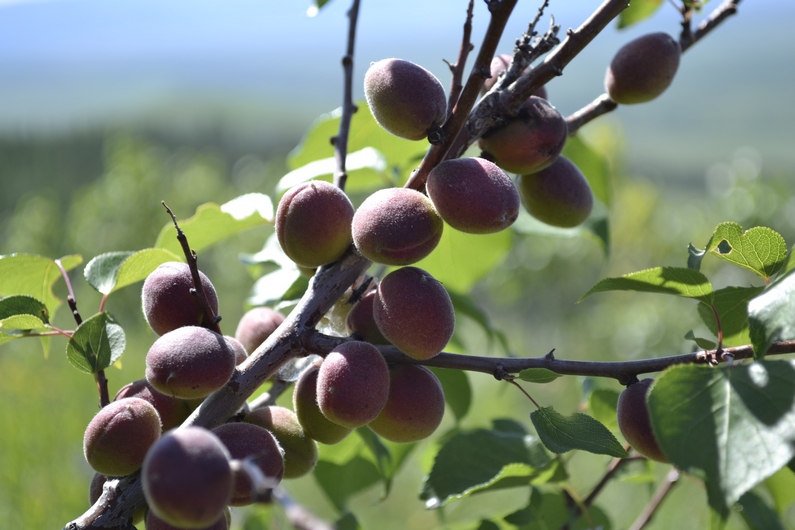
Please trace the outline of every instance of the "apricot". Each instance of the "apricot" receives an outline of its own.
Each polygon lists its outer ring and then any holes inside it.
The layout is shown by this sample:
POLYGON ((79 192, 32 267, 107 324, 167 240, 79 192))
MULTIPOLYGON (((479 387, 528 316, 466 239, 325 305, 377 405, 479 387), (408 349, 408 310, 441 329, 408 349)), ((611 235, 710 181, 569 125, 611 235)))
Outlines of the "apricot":
POLYGON ((315 467, 318 459, 318 449, 315 441, 306 434, 294 412, 287 408, 279 406, 270 406, 256 409, 245 416, 244 421, 263 427, 273 434, 284 452, 284 473, 283 478, 297 478, 307 474, 315 467))
MULTIPOLYGON (((490 90, 498 80, 500 74, 508 69, 513 58, 512 54, 500 54, 492 59, 490 66, 491 77, 485 80, 481 93, 484 94, 490 90)), ((543 99, 548 99, 546 86, 542 86, 532 94, 543 99)), ((523 73, 524 74, 528 74, 533 67, 527 67, 523 73)))
POLYGON ((236 339, 242 343, 248 353, 252 353, 275 331, 285 318, 282 314, 267 306, 258 306, 247 311, 241 318, 236 329, 235 334, 236 339))
POLYGON ((482 158, 462 158, 445 160, 431 170, 427 178, 426 189, 429 197, 442 219, 452 227, 465 233, 482 234, 499 232, 514 223, 518 216, 520 204, 519 195, 513 183, 506 173, 495 164, 482 158))
POLYGON ((562 155, 550 166, 536 173, 517 176, 517 185, 519 189, 522 201, 527 211, 538 220, 549 225, 566 228, 578 226, 587 219, 593 209, 593 194, 588 181, 576 165, 562 155))
POLYGON ((386 403, 389 387, 389 371, 385 360, 376 347, 368 343, 359 341, 352 341, 341 344, 329 353, 320 366, 317 379, 317 403, 324 416, 333 422, 352 429, 365 425, 377 417, 386 403))
POLYGON ((170 396, 188 400, 202 398, 224 386, 230 380, 235 368, 235 354, 228 342, 223 336, 205 328, 193 326, 185 326, 164 334, 153 343, 146 356, 146 378, 155 389, 170 396))
POLYGON ((388 440, 399 443, 419 441, 431 435, 441 423, 445 408, 444 393, 438 378, 429 370, 423 366, 407 364, 390 365, 390 377, 389 394, 386 405, 376 419, 369 423, 369 427, 380 436, 388 440))
MULTIPOLYGON (((179 530, 184 527, 177 527, 166 522, 161 519, 153 512, 149 511, 146 516, 146 530, 179 530)), ((222 517, 216 522, 209 526, 203 527, 199 530, 228 530, 229 524, 226 517, 222 517)))
MULTIPOLYGON (((249 459, 258 466, 263 475, 272 481, 274 486, 281 481, 284 471, 283 451, 273 434, 261 426, 250 423, 227 423, 215 428, 212 432, 219 438, 234 459, 249 459)), ((245 473, 235 474, 233 490, 229 504, 233 506, 240 506, 252 504, 255 499, 252 489, 254 485, 245 473)))
POLYGON ((354 208, 349 198, 341 189, 326 181, 313 180, 293 187, 284 194, 278 205, 275 218, 275 232, 282 249, 288 257, 300 266, 307 268, 322 266, 336 261, 341 258, 352 242, 351 231, 351 223, 354 212, 354 208))
POLYGON ((440 282, 427 272, 415 267, 404 267, 390 273, 380 282, 374 301, 373 312, 376 323, 384 336, 393 344, 410 357, 421 360, 428 359, 438 354, 451 339, 455 325, 455 314, 450 296, 440 282))
POLYGON ((188 404, 184 401, 169 395, 164 394, 158 391, 144 378, 128 383, 115 394, 114 402, 127 397, 135 397, 143 399, 153 405, 160 417, 163 432, 181 425, 184 420, 190 415, 191 410, 188 404))
POLYGON ((550 165, 559 156, 564 146, 569 131, 564 117, 546 100, 532 95, 523 105, 517 115, 502 125, 486 132, 479 140, 479 145, 485 158, 492 160, 505 171, 519 174, 536 172, 550 165))
POLYGON ((653 100, 664 92, 672 82, 680 63, 681 49, 679 43, 667 33, 657 32, 645 35, 631 41, 618 50, 607 70, 605 78, 605 85, 607 93, 617 104, 636 104, 653 100))
MULTIPOLYGON (((180 262, 167 262, 158 266, 145 280, 142 289, 142 303, 144 315, 148 324, 159 336, 178 328, 185 326, 203 326, 211 323, 205 322, 204 313, 198 297, 192 293, 194 285, 188 264, 180 262)), ((200 271, 199 273, 203 290, 214 314, 218 314, 218 298, 214 287, 208 278, 200 271)))
POLYGON ((115 401, 102 408, 89 423, 84 434, 83 447, 85 459, 94 470, 106 476, 124 476, 137 471, 141 466, 148 450, 161 436, 161 423, 159 415, 152 404, 140 398, 131 397, 115 401))
POLYGON ((238 365, 247 359, 248 353, 245 347, 239 340, 232 336, 224 335, 224 339, 228 342, 230 348, 233 352, 235 356, 235 364, 238 365))
POLYGON ((423 259, 436 247, 441 237, 444 224, 429 198, 415 190, 407 188, 390 188, 380 190, 367 197, 354 214, 352 225, 354 243, 362 255, 374 262, 389 265, 407 265, 423 259))
POLYGON ((297 418, 307 436, 323 444, 332 445, 338 443, 353 430, 333 422, 324 416, 318 405, 317 398, 317 382, 320 362, 305 371, 296 382, 293 391, 293 407, 297 418))
POLYGON ((447 104, 444 88, 441 83, 431 72, 416 64, 405 60, 391 58, 382 60, 371 64, 364 77, 364 90, 366 99, 371 112, 377 122, 390 133, 409 140, 420 140, 427 137, 430 131, 441 126, 446 118, 447 104))
POLYGON ((218 437, 208 430, 200 427, 191 426, 167 432, 152 446, 144 461, 141 474, 144 495, 151 511, 165 522, 179 528, 193 529, 208 527, 224 517, 224 510, 232 495, 233 477, 230 462, 230 453, 218 437))
POLYGON ((654 380, 649 377, 628 386, 620 395, 617 406, 617 418, 620 431, 628 443, 639 453, 653 460, 664 463, 670 462, 659 446, 652 429, 646 397, 654 380))
POLYGON ((375 289, 364 295, 351 309, 346 319, 346 326, 349 332, 358 334, 365 341, 374 344, 388 344, 389 342, 383 335, 378 328, 373 315, 373 303, 375 296, 375 289))

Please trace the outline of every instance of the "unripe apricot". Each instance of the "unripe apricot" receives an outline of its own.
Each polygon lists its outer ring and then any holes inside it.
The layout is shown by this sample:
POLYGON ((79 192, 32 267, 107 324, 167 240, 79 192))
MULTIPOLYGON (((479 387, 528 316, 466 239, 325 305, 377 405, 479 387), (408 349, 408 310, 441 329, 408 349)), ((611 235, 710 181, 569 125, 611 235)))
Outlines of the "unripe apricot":
MULTIPOLYGON (((497 81, 501 73, 508 69, 513 58, 512 54, 500 54, 492 59, 490 66, 491 77, 485 80, 481 93, 484 94, 490 90, 497 81)), ((546 87, 542 86, 532 94, 543 99, 548 99, 546 87)), ((527 67, 522 74, 528 73, 533 67, 527 67)))
POLYGON ((144 495, 151 511, 164 521, 179 528, 198 529, 212 525, 224 516, 224 510, 231 497, 233 481, 229 452, 219 438, 207 429, 192 426, 167 432, 151 448, 144 461, 141 476, 144 495))
POLYGON ((536 173, 517 176, 517 186, 520 192, 522 201, 527 211, 538 220, 549 225, 566 228, 577 226, 586 220, 593 208, 593 194, 588 181, 576 165, 562 155, 550 166, 536 173))
POLYGON ((317 400, 320 410, 330 421, 352 429, 365 425, 377 417, 386 403, 389 387, 389 372, 386 362, 380 352, 371 344, 359 341, 354 341, 341 344, 329 353, 323 361, 319 369, 317 381, 317 400))
MULTIPOLYGON (((167 262, 158 266, 144 281, 142 292, 142 303, 144 315, 149 325, 159 336, 178 328, 185 326, 202 326, 210 323, 205 322, 204 313, 198 297, 190 292, 195 288, 188 264, 180 262, 167 262)), ((218 298, 214 287, 208 278, 200 270, 199 274, 203 290, 214 314, 218 314, 218 298)))
POLYGON ((117 393, 114 399, 116 401, 129 397, 135 397, 143 399, 152 404, 159 414, 162 425, 162 429, 164 432, 180 425, 190 414, 191 410, 188 404, 183 400, 162 393, 158 391, 144 378, 130 383, 121 388, 117 393))
POLYGON ((307 474, 315 467, 318 457, 318 451, 316 443, 313 439, 307 436, 296 415, 292 410, 279 406, 270 406, 256 409, 245 416, 245 422, 261 426, 272 433, 284 451, 284 479, 297 478, 307 474))
POLYGON ((254 352, 278 327, 283 322, 285 317, 280 313, 269 307, 265 306, 258 306, 247 311, 241 318, 236 329, 235 334, 236 339, 242 343, 248 353, 254 352))
POLYGON ((568 129, 565 118, 547 101, 532 95, 522 106, 517 116, 510 119, 504 124, 485 133, 479 141, 479 146, 484 152, 485 157, 492 160, 505 171, 519 174, 536 172, 550 165, 562 151, 568 134, 568 129))
MULTIPOLYGON (((233 459, 250 459, 260 470, 264 476, 272 481, 274 486, 280 482, 283 476, 284 470, 283 452, 276 439, 271 432, 260 426, 252 423, 238 423, 227 423, 215 428, 212 432, 218 437, 229 452, 233 459)), ((252 488, 253 484, 245 473, 235 473, 233 490, 229 505, 240 506, 252 504, 255 499, 252 488)))
POLYGON ((410 140, 420 140, 428 136, 429 131, 442 125, 446 117, 447 103, 444 89, 440 81, 431 72, 416 64, 405 60, 391 58, 379 61, 371 64, 364 77, 364 91, 369 108, 375 119, 384 129, 397 136, 410 140))
POLYGON ((359 334, 364 341, 374 344, 388 344, 389 342, 383 335, 375 322, 373 314, 373 303, 375 296, 375 289, 366 294, 353 306, 346 319, 346 326, 349 332, 359 334))
POLYGON ((389 188, 377 191, 368 197, 357 210, 353 218, 352 227, 354 243, 361 254, 372 261, 388 265, 407 265, 418 261, 427 256, 437 245, 441 237, 444 223, 428 197, 415 190, 407 188, 389 188))
POLYGON ((379 284, 373 306, 374 318, 383 335, 393 344, 406 354, 416 359, 425 360, 437 355, 451 339, 455 325, 455 314, 450 296, 440 282, 427 272, 415 267, 403 267, 388 274, 379 284))
POLYGON ((95 471, 107 476, 124 476, 137 471, 141 466, 148 450, 161 436, 161 422, 158 413, 150 403, 140 398, 131 397, 115 401, 105 406, 96 414, 87 427, 84 436, 83 446, 85 459, 95 471))
POLYGON ((153 387, 162 393, 183 399, 191 399, 202 398, 224 386, 230 380, 235 368, 235 354, 228 342, 223 336, 205 328, 193 326, 185 326, 164 334, 153 343, 146 356, 146 378, 153 387))
POLYGON ((317 383, 319 368, 319 362, 305 371, 295 383, 293 394, 293 407, 298 420, 306 434, 311 438, 321 443, 329 445, 336 444, 348 435, 353 430, 333 422, 324 416, 318 405, 317 398, 317 383))
POLYGON ((617 418, 620 431, 629 444, 639 453, 651 459, 668 464, 668 459, 661 450, 654 435, 651 425, 646 397, 654 380, 649 377, 628 386, 620 395, 617 406, 617 418))
POLYGON ((341 189, 326 181, 314 180, 297 185, 286 192, 280 200, 275 217, 275 232, 282 249, 289 258, 302 267, 317 267, 334 262, 341 258, 352 242, 351 231, 351 221, 355 210, 348 197, 341 189))
POLYGON ((482 158, 462 158, 445 160, 431 170, 427 178, 426 187, 428 195, 442 219, 455 229, 468 233, 483 234, 499 232, 514 223, 518 216, 520 203, 519 195, 513 183, 506 173, 495 164, 482 158))
POLYGON ((407 364, 399 364, 390 367, 390 390, 386 405, 377 418, 370 423, 369 427, 379 435, 388 440, 399 443, 404 443, 422 440, 434 432, 443 419, 445 405, 443 389, 437 377, 429 370, 423 366, 407 364))
POLYGON ((667 33, 657 32, 642 36, 626 44, 617 52, 607 70, 605 80, 605 86, 609 96, 618 104, 634 104, 646 102, 656 98, 666 90, 673 80, 680 62, 681 50, 679 43, 667 33))

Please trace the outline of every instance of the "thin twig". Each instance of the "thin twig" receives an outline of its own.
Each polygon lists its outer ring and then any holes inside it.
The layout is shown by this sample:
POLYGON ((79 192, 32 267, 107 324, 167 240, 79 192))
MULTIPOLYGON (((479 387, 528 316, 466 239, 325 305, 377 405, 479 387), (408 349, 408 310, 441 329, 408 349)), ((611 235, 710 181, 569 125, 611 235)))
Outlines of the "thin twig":
POLYGON ((656 511, 660 506, 665 498, 672 488, 679 480, 679 473, 673 468, 667 475, 665 479, 656 492, 654 496, 648 505, 631 526, 630 530, 642 530, 651 520, 656 511))
POLYGON ((470 52, 475 48, 471 41, 472 24, 474 4, 474 0, 470 0, 468 6, 466 19, 464 25, 461 45, 456 63, 452 64, 448 64, 452 74, 450 93, 448 99, 448 117, 452 114, 452 110, 457 102, 463 88, 462 80, 467 58, 470 52))
POLYGON ((353 62, 355 42, 360 0, 353 0, 347 15, 349 19, 349 26, 346 53, 342 60, 344 79, 342 114, 337 135, 331 139, 334 150, 336 167, 334 175, 334 184, 341 189, 344 190, 348 176, 346 166, 349 132, 353 114, 358 110, 353 101, 353 62))

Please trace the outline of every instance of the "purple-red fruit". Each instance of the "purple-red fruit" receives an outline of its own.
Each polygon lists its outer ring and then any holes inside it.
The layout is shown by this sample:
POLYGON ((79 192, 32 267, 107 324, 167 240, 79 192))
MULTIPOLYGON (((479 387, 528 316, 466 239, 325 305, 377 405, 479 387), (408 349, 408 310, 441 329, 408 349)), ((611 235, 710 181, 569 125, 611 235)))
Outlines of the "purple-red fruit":
POLYGON ((347 330, 351 333, 357 333, 365 341, 374 344, 388 344, 389 342, 383 335, 375 322, 373 314, 373 303, 375 296, 375 291, 371 291, 366 294, 353 306, 348 314, 346 321, 347 330))
POLYGON ((239 365, 248 358, 248 353, 245 347, 239 340, 232 336, 224 335, 224 337, 227 341, 235 356, 235 364, 239 365))
POLYGON ((149 349, 146 358, 146 378, 153 387, 162 393, 183 399, 191 399, 202 398, 224 386, 230 380, 235 368, 235 354, 228 342, 223 336, 205 328, 193 326, 185 326, 167 333, 156 340, 149 349))
MULTIPOLYGON (((149 511, 146 516, 146 530, 181 530, 183 527, 174 526, 162 520, 154 512, 149 511)), ((228 530, 229 525, 227 517, 222 517, 216 522, 209 526, 202 527, 198 530, 228 530)))
POLYGON ((239 322, 235 332, 235 336, 243 345, 249 353, 254 352, 278 327, 284 320, 284 316, 280 313, 269 307, 265 306, 258 306, 249 310, 244 314, 239 322))
POLYGON ((510 119, 504 124, 485 133, 479 141, 479 145, 485 157, 492 160, 505 171, 519 174, 536 172, 550 165, 560 154, 564 146, 568 133, 568 129, 565 118, 547 101, 539 97, 531 96, 522 106, 517 116, 510 119))
POLYGON ((139 379, 124 386, 117 393, 114 400, 117 401, 123 398, 132 397, 142 398, 152 404, 159 414, 162 426, 162 431, 166 431, 181 425, 184 420, 190 415, 191 410, 188 404, 183 400, 162 393, 158 391, 145 379, 139 379))
POLYGON ((161 423, 159 415, 152 404, 140 398, 131 397, 115 401, 102 408, 94 417, 88 425, 84 435, 83 447, 86 460, 95 471, 107 476, 123 476, 137 471, 141 466, 148 450, 161 436, 161 423))
POLYGON ((444 223, 428 197, 415 190, 407 188, 390 188, 377 191, 368 197, 357 210, 353 218, 352 228, 354 243, 361 254, 374 262, 389 265, 406 265, 417 262, 428 255, 437 245, 441 237, 444 223))
POLYGON ((167 432, 151 448, 144 462, 141 476, 144 495, 151 511, 164 521, 179 528, 194 529, 208 527, 224 517, 224 510, 231 497, 233 481, 229 452, 219 438, 207 429, 192 426, 167 432))
MULTIPOLYGON (((501 73, 508 69, 513 58, 513 56, 509 54, 500 54, 492 59, 490 66, 491 76, 484 81, 482 92, 483 95, 490 90, 497 81, 501 73)), ((542 86, 533 93, 533 95, 548 100, 546 87, 542 86)), ((524 74, 528 73, 533 68, 528 66, 523 73, 524 74)))
POLYGON ((668 459, 659 447, 652 428, 646 399, 651 386, 655 380, 647 378, 628 386, 619 396, 617 407, 617 418, 620 431, 628 443, 639 453, 651 459, 664 463, 669 463, 668 459))
POLYGON ((318 459, 318 451, 316 443, 313 439, 307 436, 296 415, 292 410, 279 406, 269 406, 256 409, 251 412, 244 418, 245 422, 261 426, 271 432, 278 442, 284 452, 284 473, 283 478, 297 478, 307 474, 315 467, 318 459))
POLYGON ((441 126, 446 118, 447 104, 445 93, 440 81, 431 72, 416 64, 405 60, 391 58, 379 61, 371 64, 364 77, 364 92, 370 110, 376 120, 384 129, 397 136, 411 140, 420 140, 428 136, 429 131, 441 126))
POLYGON ((517 176, 517 186, 520 192, 522 202, 529 213, 538 220, 552 226, 567 228, 578 226, 587 219, 593 209, 593 193, 587 180, 578 167, 567 158, 560 156, 552 165, 536 173, 517 176))
POLYGON ((605 86, 609 96, 618 104, 634 104, 646 102, 656 98, 666 90, 673 80, 680 62, 681 50, 679 43, 667 33, 657 32, 642 36, 626 44, 617 52, 607 70, 605 80, 605 86))
POLYGON ((421 360, 428 359, 440 353, 452 337, 455 326, 455 314, 450 296, 440 282, 427 272, 415 267, 404 267, 388 274, 379 284, 373 307, 375 321, 384 336, 393 344, 410 357, 421 360))
POLYGON ((297 185, 286 192, 280 200, 275 217, 275 230, 277 238, 285 254, 299 266, 312 268, 332 263, 341 258, 352 242, 351 229, 351 221, 355 210, 348 197, 341 189, 326 181, 314 180, 297 185))
POLYGON ((333 422, 324 416, 318 405, 317 398, 317 383, 319 368, 319 363, 306 370, 295 383, 293 394, 293 407, 298 420, 306 434, 311 438, 321 443, 329 445, 338 443, 353 430, 333 422))
MULTIPOLYGON (((183 326, 201 326, 206 324, 203 310, 198 297, 190 292, 195 288, 188 264, 180 262, 166 262, 157 267, 144 281, 142 292, 142 303, 144 315, 151 328, 159 335, 163 334, 183 326)), ((199 272, 202 287, 214 315, 218 314, 218 298, 214 287, 205 274, 199 272)))
POLYGON ((404 443, 422 440, 432 434, 440 424, 444 416, 445 405, 443 389, 437 377, 429 370, 423 366, 407 364, 399 364, 390 367, 390 390, 386 405, 377 418, 370 423, 369 427, 380 436, 393 442, 404 443))
POLYGON ((506 173, 495 164, 482 158, 461 158, 445 160, 431 170, 427 178, 426 189, 429 197, 442 219, 455 229, 468 233, 483 234, 499 232, 514 223, 518 216, 520 204, 519 195, 513 183, 506 173))
MULTIPOLYGON (((271 432, 258 425, 238 422, 224 424, 213 429, 213 433, 221 440, 233 459, 250 459, 271 483, 271 487, 275 486, 281 481, 284 471, 283 453, 277 441, 271 432)), ((233 492, 229 504, 235 506, 251 505, 256 499, 253 489, 254 485, 245 473, 235 473, 233 492)))
POLYGON ((385 405, 389 389, 389 373, 387 365, 383 357, 376 347, 366 342, 353 341, 341 344, 327 355, 319 369, 317 381, 317 400, 320 410, 330 421, 352 429, 365 425, 377 417, 385 405))

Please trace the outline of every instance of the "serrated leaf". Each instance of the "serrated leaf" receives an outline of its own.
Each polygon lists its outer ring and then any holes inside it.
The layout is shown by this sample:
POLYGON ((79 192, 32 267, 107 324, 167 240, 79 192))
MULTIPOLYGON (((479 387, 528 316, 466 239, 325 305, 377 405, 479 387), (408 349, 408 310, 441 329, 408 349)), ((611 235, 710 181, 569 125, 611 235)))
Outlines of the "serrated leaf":
POLYGON ((472 402, 472 389, 466 371, 440 368, 428 367, 437 377, 442 385, 444 393, 445 401, 452 411, 458 423, 465 417, 469 410, 472 402))
POLYGON ((524 370, 520 371, 519 376, 523 381, 542 384, 551 382, 562 376, 546 368, 529 368, 524 370))
POLYGON ((632 0, 629 4, 627 8, 620 13, 618 19, 618 28, 622 29, 631 26, 648 18, 654 14, 663 4, 663 0, 632 0))
POLYGON ((107 295, 112 291, 116 283, 117 274, 121 264, 134 253, 131 251, 117 251, 102 254, 91 259, 84 268, 83 274, 89 284, 95 289, 101 293, 107 295))
MULTIPOLYGON (((206 203, 199 206, 193 216, 184 220, 178 220, 179 225, 187 237, 191 249, 198 252, 210 246, 245 230, 258 226, 272 224, 273 216, 273 207, 270 198, 262 194, 248 194, 232 200, 220 206, 214 203, 206 203)), ((173 224, 169 222, 161 230, 154 247, 168 250, 178 255, 184 255, 176 236, 176 230, 173 224)))
POLYGON ((71 364, 83 372, 93 374, 105 369, 120 358, 126 345, 126 338, 123 330, 108 313, 104 312, 94 315, 85 321, 77 328, 67 344, 66 351, 67 357, 71 364))
POLYGON ((795 273, 791 272, 775 282, 759 295, 748 302, 748 317, 750 337, 754 348, 755 357, 763 357, 774 342, 795 338, 795 288, 795 273))
MULTIPOLYGON (((53 292, 53 285, 61 279, 61 272, 54 260, 42 256, 26 254, 13 254, 0 256, 0 296, 19 295, 27 295, 41 301, 49 311, 50 318, 52 318, 62 302, 53 292)), ((78 255, 61 257, 60 262, 66 271, 70 271, 82 262, 82 257, 78 255)))
POLYGON ((49 323, 49 312, 45 304, 31 296, 25 295, 12 295, 0 299, 0 328, 25 330, 37 328, 49 323), (14 328, 7 324, 4 326, 2 322, 10 317, 24 315, 35 317, 40 322, 39 326, 14 328))
POLYGON ((574 449, 578 449, 597 454, 603 454, 620 458, 628 456, 626 451, 611 432, 604 425, 588 415, 580 413, 575 413, 570 416, 564 416, 556 411, 551 407, 543 407, 531 413, 531 419, 541 440, 547 449, 555 453, 564 453, 574 449))
MULTIPOLYGON (((714 292, 712 305, 718 313, 723 334, 723 346, 727 347, 744 345, 750 343, 750 338, 748 326, 748 302, 764 290, 762 287, 728 287, 714 292)), ((718 331, 717 324, 712 308, 700 301, 698 308, 699 315, 707 327, 717 336, 718 331)))
POLYGON ((617 417, 616 415, 618 398, 620 393, 616 390, 604 388, 597 388, 590 393, 589 400, 589 408, 594 418, 602 423, 607 427, 613 430, 617 429, 617 417))
POLYGON ((657 379, 647 398, 653 429, 661 449, 676 467, 705 480, 710 505, 716 514, 725 514, 743 494, 787 464, 795 453, 795 361, 763 361, 741 366, 717 368, 691 365, 670 367, 657 379))
POLYGON ((767 281, 784 267, 787 256, 787 247, 784 239, 778 232, 766 227, 754 227, 744 232, 739 224, 730 222, 719 224, 715 230, 706 250, 723 260, 756 273, 767 281))
POLYGON ((25 331, 44 329, 48 329, 42 320, 35 316, 27 314, 16 314, 0 320, 0 332, 5 333, 11 333, 25 331))
POLYGON ((123 251, 106 253, 91 259, 84 269, 84 275, 89 284, 102 294, 108 295, 124 287, 143 280, 162 263, 174 261, 184 261, 184 258, 164 249, 152 248, 139 251, 123 251))
POLYGON ((620 277, 606 278, 600 281, 577 302, 579 303, 594 293, 609 291, 633 291, 668 294, 692 298, 708 303, 712 303, 713 289, 708 279, 701 272, 686 268, 664 267, 658 267, 625 275, 620 277))

